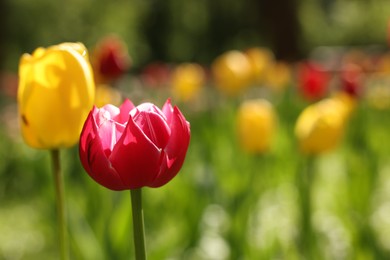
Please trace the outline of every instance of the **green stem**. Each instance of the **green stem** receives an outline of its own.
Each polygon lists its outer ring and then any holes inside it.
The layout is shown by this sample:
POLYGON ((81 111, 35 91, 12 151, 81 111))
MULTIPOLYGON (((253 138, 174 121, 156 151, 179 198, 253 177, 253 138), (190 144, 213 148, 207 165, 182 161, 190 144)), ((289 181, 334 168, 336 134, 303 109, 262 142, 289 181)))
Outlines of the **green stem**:
POLYGON ((300 193, 301 209, 301 232, 300 243, 301 251, 304 257, 311 260, 314 255, 314 249, 315 245, 314 236, 312 228, 312 182, 315 174, 314 169, 314 156, 309 156, 303 160, 304 165, 303 166, 301 174, 299 176, 298 185, 300 193))
POLYGON ((136 260, 145 260, 146 258, 145 240, 144 223, 144 219, 142 205, 142 189, 140 188, 138 189, 134 189, 130 190, 131 194, 132 209, 133 221, 133 231, 134 241, 136 260))
POLYGON ((56 197, 57 215, 59 238, 60 252, 61 256, 61 260, 65 260, 69 259, 68 254, 67 226, 66 221, 66 215, 64 199, 64 190, 63 181, 61 173, 60 162, 59 150, 55 149, 56 150, 51 150, 51 155, 53 167, 53 171, 55 186, 56 197))

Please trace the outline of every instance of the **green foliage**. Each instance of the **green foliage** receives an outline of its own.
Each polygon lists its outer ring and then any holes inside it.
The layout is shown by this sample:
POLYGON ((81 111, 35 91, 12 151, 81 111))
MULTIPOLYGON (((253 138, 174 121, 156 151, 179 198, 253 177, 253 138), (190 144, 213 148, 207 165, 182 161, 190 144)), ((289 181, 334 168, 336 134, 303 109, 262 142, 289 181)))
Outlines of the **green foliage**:
MULTIPOLYGON (((66 41, 82 41, 90 50, 102 36, 113 33, 119 35, 127 43, 129 52, 133 59, 134 67, 138 68, 153 60, 161 60, 172 62, 194 61, 205 64, 209 63, 218 55, 224 51, 232 49, 242 49, 259 45, 274 48, 272 42, 273 26, 262 18, 267 11, 258 2, 249 0, 243 1, 225 1, 188 0, 184 2, 179 0, 160 1, 156 0, 147 1, 135 0, 128 1, 120 0, 113 1, 71 0, 64 2, 57 2, 49 0, 9 0, 4 2, 0 11, 2 17, 0 31, 3 38, 0 40, 3 68, 16 71, 19 58, 22 53, 30 53, 38 46, 47 46, 66 41)), ((297 0, 297 15, 300 25, 300 31, 294 32, 305 54, 318 45, 380 44, 384 46, 386 39, 386 30, 389 8, 386 0, 360 1, 335 0, 331 1, 297 0)), ((276 23, 284 21, 272 21, 276 23)))
MULTIPOLYGON (((302 106, 301 102, 283 99, 278 104, 279 126, 273 149, 269 153, 258 156, 242 153, 236 140, 235 125, 236 101, 223 100, 209 110, 187 113, 187 118, 191 123, 192 138, 188 155, 182 170, 172 182, 158 189, 144 189, 144 205, 147 251, 150 259, 241 259, 263 259, 278 258, 301 259, 303 254, 309 254, 316 259, 383 259, 389 252, 388 215, 390 168, 387 130, 390 126, 390 119, 387 112, 374 110, 363 103, 354 115, 342 146, 333 152, 310 159, 312 163, 308 173, 311 180, 310 196, 302 192, 302 174, 305 170, 307 161, 297 150, 292 132, 295 120, 302 106), (311 217, 303 222, 302 198, 310 205, 311 217), (306 232, 310 232, 310 251, 305 243, 306 232)), ((25 146, 18 136, 11 135, 4 127, 1 132, 3 142, 0 149, 3 158, 0 173, 1 186, 0 207, 0 255, 2 259, 53 259, 57 256, 55 204, 50 164, 47 151, 33 150, 25 146)), ((130 192, 113 192, 99 186, 84 172, 78 160, 77 147, 62 151, 61 159, 65 176, 65 183, 72 259, 125 259, 133 255, 130 192)))

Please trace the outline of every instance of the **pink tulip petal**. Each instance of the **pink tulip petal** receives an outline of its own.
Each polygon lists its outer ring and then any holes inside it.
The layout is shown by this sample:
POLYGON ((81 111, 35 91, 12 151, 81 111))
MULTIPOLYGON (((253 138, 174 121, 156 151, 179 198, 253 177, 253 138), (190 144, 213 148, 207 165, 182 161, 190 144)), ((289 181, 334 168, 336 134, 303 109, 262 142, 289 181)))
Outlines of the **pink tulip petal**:
POLYGON ((120 112, 118 116, 113 119, 119 123, 125 125, 129 119, 129 117, 130 111, 134 109, 135 107, 133 103, 128 99, 126 99, 120 107, 120 109, 119 107, 120 112))
POLYGON ((171 116, 171 122, 170 126, 171 130, 171 136, 169 141, 165 149, 166 156, 162 162, 161 169, 157 177, 154 182, 149 186, 153 187, 158 187, 163 185, 170 181, 178 173, 181 168, 185 158, 186 152, 187 152, 190 140, 190 128, 189 124, 185 119, 179 109, 175 106, 173 109, 173 112, 171 116))
POLYGON ((167 121, 168 125, 170 125, 173 112, 173 107, 172 107, 170 99, 167 99, 167 100, 164 105, 162 109, 163 114, 164 114, 167 119, 167 121))
POLYGON ((90 172, 90 167, 88 157, 88 151, 87 147, 89 144, 90 140, 95 138, 97 136, 96 135, 93 130, 93 124, 94 124, 92 116, 96 111, 97 109, 95 106, 89 114, 83 127, 80 138, 79 147, 79 154, 81 162, 83 166, 87 172, 90 172))
POLYGON ((102 107, 97 109, 99 111, 107 111, 107 112, 110 116, 112 118, 116 117, 120 112, 119 108, 116 107, 116 106, 109 104, 106 105, 102 107))
POLYGON ((168 142, 171 132, 169 127, 162 115, 158 114, 154 112, 150 112, 140 111, 134 118, 135 122, 147 137, 159 148, 165 148, 168 142))
POLYGON ((137 115, 137 114, 143 111, 146 112, 150 112, 159 114, 160 116, 166 120, 166 118, 164 114, 158 107, 151 103, 147 102, 141 104, 136 107, 137 109, 132 110, 131 113, 134 119, 137 115))
POLYGON ((127 188, 134 189, 149 185, 156 177, 160 169, 161 157, 161 152, 145 135, 135 122, 131 116, 125 130, 121 138, 115 146, 110 158, 113 167, 117 171, 127 188))
POLYGON ((92 112, 89 115, 84 125, 80 139, 79 153, 81 162, 83 166, 87 172, 95 181, 104 186, 110 189, 115 190, 121 190, 126 189, 120 177, 116 171, 112 167, 103 150, 102 145, 98 136, 96 124, 93 118, 93 114, 98 109, 94 108, 92 112))
POLYGON ((118 108, 111 105, 107 105, 102 108, 94 111, 93 116, 96 122, 98 130, 97 132, 100 138, 102 144, 102 148, 108 158, 111 153, 113 148, 121 136, 124 130, 125 126, 114 121, 113 118, 118 116, 120 112, 118 108))

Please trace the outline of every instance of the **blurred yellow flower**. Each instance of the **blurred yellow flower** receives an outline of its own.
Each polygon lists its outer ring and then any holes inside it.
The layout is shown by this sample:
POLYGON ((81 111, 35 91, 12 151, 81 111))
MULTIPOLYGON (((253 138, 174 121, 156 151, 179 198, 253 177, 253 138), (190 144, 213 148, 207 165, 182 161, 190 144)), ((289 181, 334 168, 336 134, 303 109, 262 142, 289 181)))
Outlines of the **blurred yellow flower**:
POLYGON ((264 83, 265 77, 266 74, 269 68, 271 68, 275 60, 273 52, 267 48, 255 47, 253 47, 246 50, 244 54, 248 57, 251 66, 252 80, 255 83, 261 84, 264 83))
POLYGON ((71 146, 77 143, 84 122, 93 105, 95 89, 92 70, 88 60, 87 51, 84 45, 80 43, 63 43, 47 48, 37 48, 32 55, 28 54, 21 55, 19 66, 18 107, 22 133, 24 139, 29 146, 36 148, 40 148, 51 149, 71 146))
POLYGON ((319 154, 333 149, 339 144, 344 132, 344 131, 349 114, 349 109, 344 102, 337 98, 328 98, 311 105, 304 109, 297 120, 295 128, 295 134, 298 140, 302 152, 309 154, 319 154))
POLYGON ((211 67, 213 77, 216 85, 220 91, 228 95, 233 96, 238 94, 251 83, 251 65, 249 60, 247 56, 243 53, 239 51, 233 50, 225 53, 216 58, 211 67))
POLYGON ((337 91, 330 97, 334 100, 339 101, 342 103, 343 110, 340 111, 344 113, 344 117, 346 120, 350 118, 351 115, 355 109, 357 105, 357 99, 356 97, 351 95, 344 91, 337 91))
POLYGON ((273 137, 275 133, 277 121, 276 118, 276 114, 271 103, 264 99, 254 99, 245 101, 242 103, 238 111, 237 118, 237 129, 238 137, 241 147, 246 151, 252 153, 263 153, 270 149, 273 137))
POLYGON ((120 91, 106 84, 100 84, 96 86, 95 100, 94 105, 100 108, 101 107, 105 106, 107 104, 111 104, 116 106, 120 105, 122 101, 122 97, 120 91))
POLYGON ((203 69, 200 65, 193 63, 185 63, 177 66, 174 70, 172 76, 172 87, 173 95, 178 99, 182 101, 189 101, 194 99, 198 95, 204 84, 205 80, 205 74, 203 69))

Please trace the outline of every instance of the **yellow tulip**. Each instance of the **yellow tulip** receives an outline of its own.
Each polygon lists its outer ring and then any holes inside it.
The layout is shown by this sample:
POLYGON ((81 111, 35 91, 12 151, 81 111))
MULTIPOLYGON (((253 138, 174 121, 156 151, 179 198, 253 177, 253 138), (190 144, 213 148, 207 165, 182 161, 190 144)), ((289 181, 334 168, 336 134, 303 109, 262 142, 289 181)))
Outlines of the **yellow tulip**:
POLYGON ((233 96, 238 94, 250 84, 251 80, 251 65, 249 60, 247 56, 243 53, 239 51, 233 50, 225 53, 216 58, 211 67, 213 77, 216 85, 219 90, 225 94, 233 96))
POLYGON ((317 154, 329 151, 335 148, 339 144, 344 132, 345 127, 349 114, 348 107, 340 99, 334 98, 328 98, 309 106, 303 110, 297 120, 295 128, 295 134, 298 140, 302 152, 309 154, 317 154))
POLYGON ((271 103, 263 99, 254 99, 245 101, 242 103, 238 111, 237 118, 237 127, 238 137, 241 147, 246 151, 252 153, 263 153, 270 149, 273 137, 275 133, 276 125, 276 114, 271 103))
POLYGON ((176 67, 173 72, 172 79, 173 92, 174 96, 180 100, 184 101, 188 101, 194 99, 199 93, 204 83, 205 79, 205 75, 204 71, 200 65, 193 63, 184 63, 176 67))
POLYGON ((46 48, 39 48, 34 51, 32 55, 26 53, 20 58, 19 69, 18 105, 22 134, 26 143, 34 148, 53 149, 72 146, 77 143, 84 122, 88 114, 92 107, 94 100, 95 89, 92 70, 88 58, 87 50, 83 44, 79 43, 64 43, 46 48))
POLYGON ((343 115, 346 121, 347 120, 348 120, 352 114, 355 109, 357 105, 357 98, 349 94, 344 91, 338 91, 334 93, 331 98, 334 100, 339 101, 341 102, 343 109, 340 111, 344 113, 344 115, 343 115))

